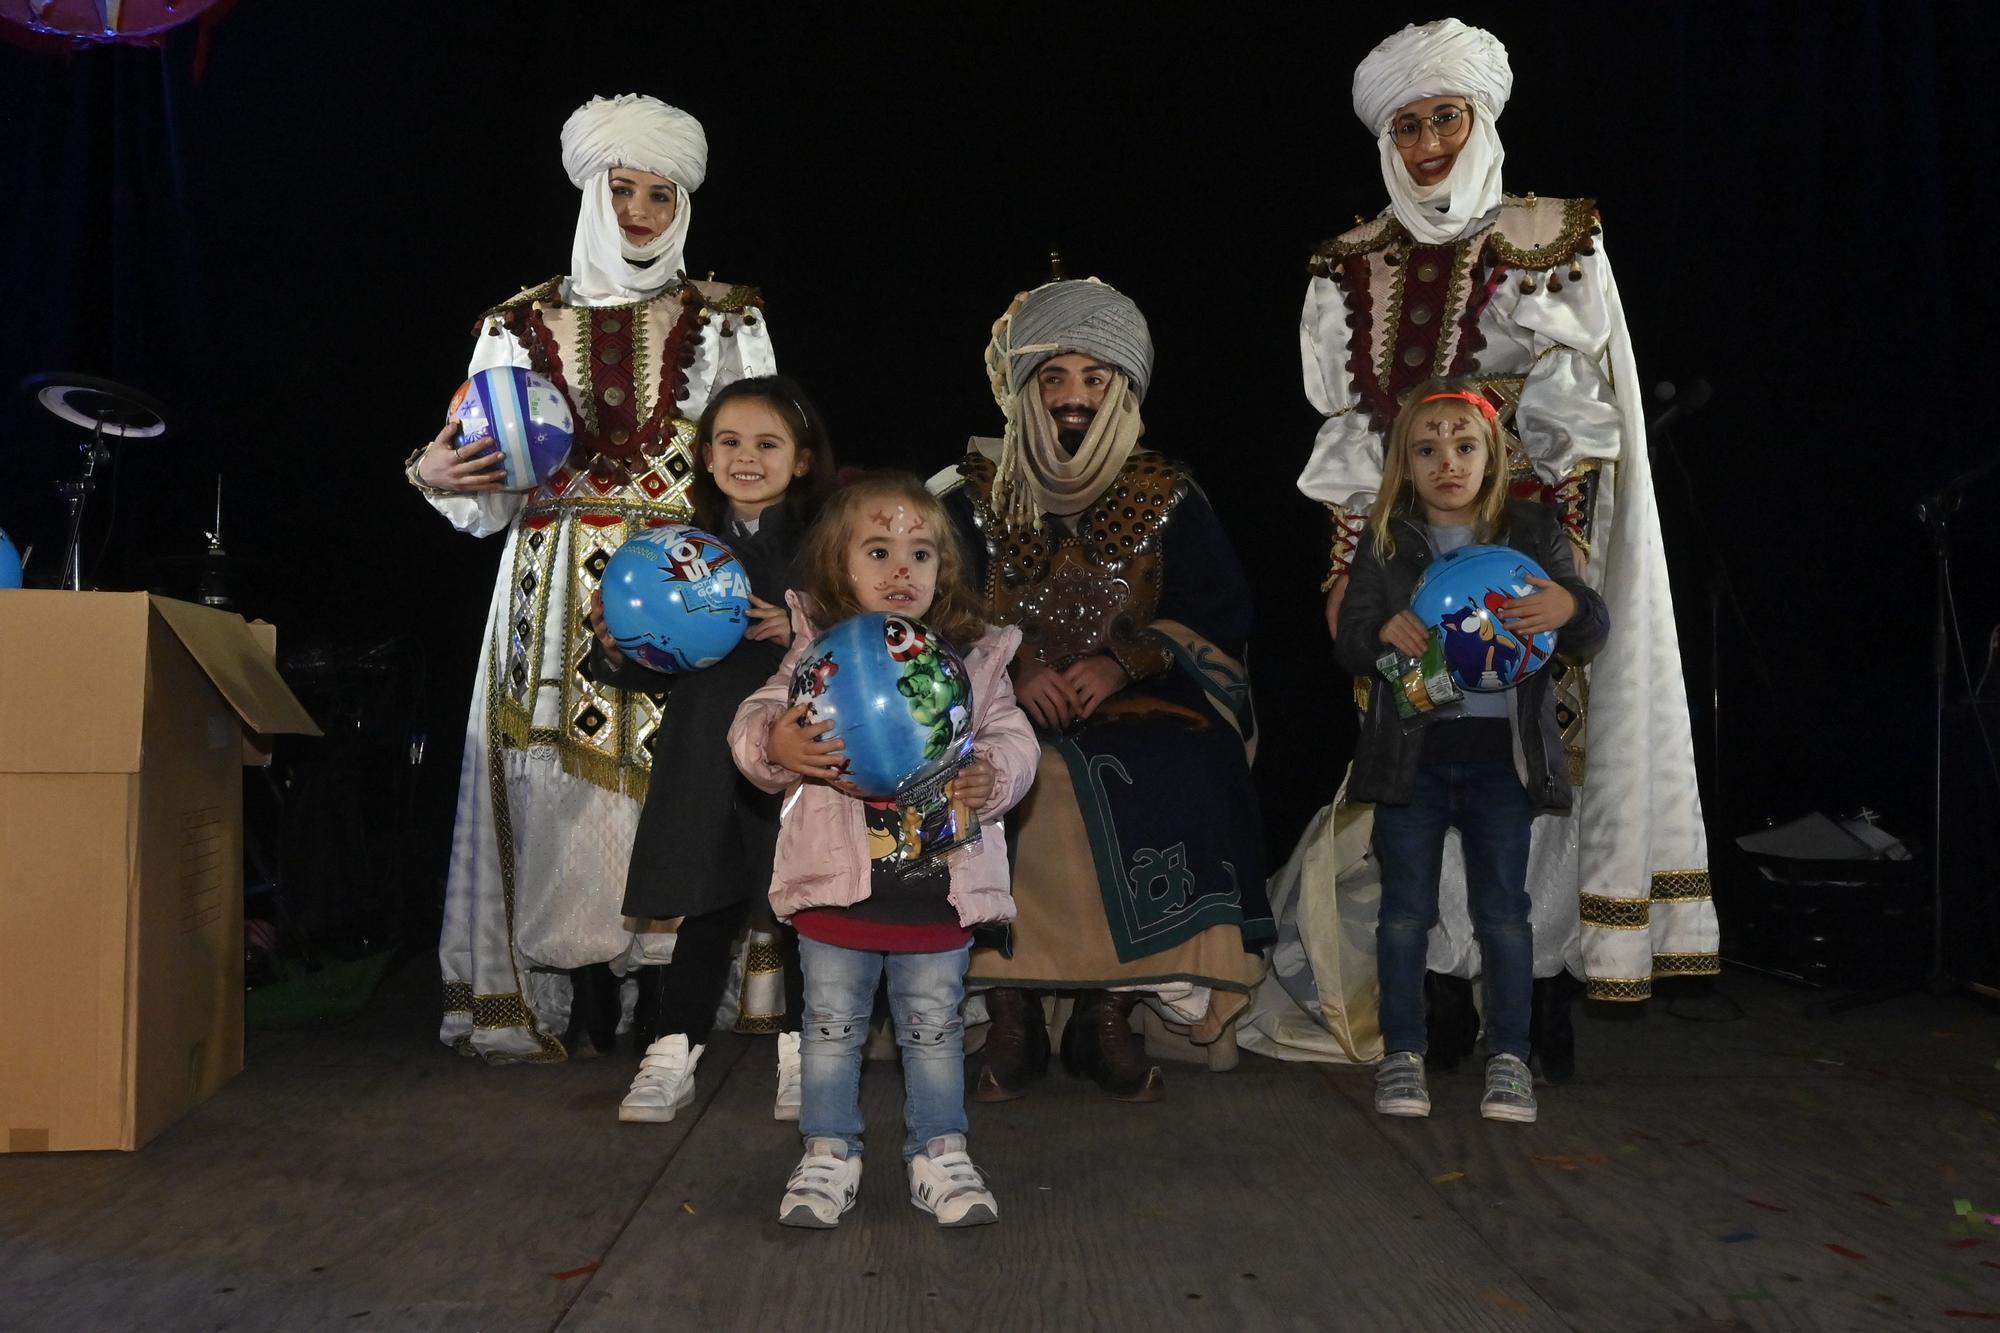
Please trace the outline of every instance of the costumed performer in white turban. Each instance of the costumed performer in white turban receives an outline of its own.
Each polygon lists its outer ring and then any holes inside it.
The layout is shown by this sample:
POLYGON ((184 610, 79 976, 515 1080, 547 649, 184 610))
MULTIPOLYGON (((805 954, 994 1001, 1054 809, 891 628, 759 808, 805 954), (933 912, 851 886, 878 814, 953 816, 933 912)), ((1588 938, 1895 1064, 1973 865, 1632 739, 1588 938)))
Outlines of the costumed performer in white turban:
MULTIPOLYGON (((1298 486, 1332 513, 1334 539, 1325 587, 1328 628, 1336 626, 1349 561, 1380 484, 1385 434, 1405 392, 1433 376, 1472 377, 1510 431, 1516 494, 1539 494, 1556 506, 1590 580, 1606 597, 1614 629, 1592 663, 1564 662, 1556 688, 1577 798, 1573 815, 1538 819, 1530 868, 1537 978, 1537 1054, 1546 1072, 1563 1077, 1569 1064, 1567 974, 1581 976, 1594 999, 1645 1000, 1656 977, 1716 973, 1718 940, 1679 650, 1648 463, 1637 372, 1594 201, 1503 194, 1499 122, 1513 87, 1506 49, 1491 33, 1448 19, 1406 28, 1375 47, 1354 73, 1353 109, 1376 143, 1390 206, 1315 251, 1300 329, 1305 392, 1325 418, 1298 486)), ((1272 888, 1283 918, 1279 951, 1245 1044, 1271 1052, 1369 1059, 1381 1049, 1367 976, 1373 953, 1353 947, 1357 913, 1334 901, 1326 879, 1337 864, 1361 869, 1368 825, 1356 809, 1380 794, 1348 787, 1343 806, 1323 813, 1272 888), (1292 1021, 1302 1008, 1330 1032, 1292 1021), (1344 849, 1326 848, 1340 824, 1344 849)), ((1429 939, 1430 968, 1461 977, 1476 976, 1480 964, 1465 905, 1465 879, 1455 834, 1447 848, 1440 923, 1429 939)))
POLYGON ((473 693, 462 767, 440 952, 444 982, 443 1041, 495 1061, 565 1059, 565 1037, 608 1048, 619 1016, 615 979, 598 964, 645 961, 653 931, 635 935, 620 912, 627 861, 651 766, 647 742, 660 717, 653 698, 601 685, 580 672, 593 640, 586 616, 605 562, 631 529, 688 516, 694 422, 714 390, 738 378, 772 373, 775 359, 755 289, 688 279, 683 256, 693 200, 707 170, 706 136, 696 118, 651 96, 593 98, 570 117, 561 131, 562 165, 581 195, 569 274, 521 292, 482 316, 467 374, 511 364, 546 375, 566 393, 575 414, 575 446, 566 463, 531 493, 501 492, 497 461, 457 449, 454 422, 407 460, 406 476, 457 529, 477 537, 506 532, 473 693), (572 979, 586 984, 572 1022, 572 979))

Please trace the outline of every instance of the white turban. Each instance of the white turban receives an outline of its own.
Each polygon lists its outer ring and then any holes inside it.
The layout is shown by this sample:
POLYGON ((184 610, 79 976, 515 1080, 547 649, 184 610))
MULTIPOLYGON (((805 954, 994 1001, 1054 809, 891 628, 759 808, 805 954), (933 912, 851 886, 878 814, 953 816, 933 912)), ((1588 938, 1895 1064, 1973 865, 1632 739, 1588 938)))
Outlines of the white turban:
POLYGON ((691 217, 691 193, 704 182, 707 164, 707 142, 700 123, 688 113, 647 95, 628 94, 610 98, 594 98, 571 114, 561 132, 563 165, 570 179, 582 192, 570 277, 570 298, 586 305, 620 304, 647 298, 675 278, 684 269, 684 244, 691 217), (662 234, 642 248, 628 245, 616 219, 609 177, 612 170, 621 166, 660 175, 675 185, 676 205, 674 220, 662 234))
POLYGON ((1408 27, 1376 46, 1356 69, 1352 90, 1355 113, 1378 139, 1382 171, 1397 218, 1419 243, 1439 244, 1454 240, 1501 201, 1504 152, 1495 127, 1512 90, 1512 74, 1505 46, 1490 33, 1450 18, 1408 27), (1412 102, 1447 95, 1467 96, 1475 108, 1470 134, 1446 180, 1429 187, 1419 186, 1409 175, 1389 129, 1395 110, 1412 102))

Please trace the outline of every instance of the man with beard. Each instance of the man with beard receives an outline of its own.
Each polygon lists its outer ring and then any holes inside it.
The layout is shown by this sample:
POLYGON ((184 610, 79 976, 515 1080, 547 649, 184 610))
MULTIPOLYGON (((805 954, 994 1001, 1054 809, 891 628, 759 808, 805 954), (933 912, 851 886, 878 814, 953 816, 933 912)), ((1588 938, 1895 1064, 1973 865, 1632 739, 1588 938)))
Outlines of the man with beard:
POLYGON ((1018 915, 1009 947, 975 949, 968 983, 984 985, 991 1026, 973 1096, 985 1102, 1017 1098, 1046 1066, 1050 1043, 1033 988, 1081 990, 1060 1046, 1065 1065, 1122 1101, 1156 1101, 1164 1083, 1132 1029, 1133 1010, 1148 991, 1202 1042, 1215 1040, 1241 1010, 1263 970, 1259 949, 1273 934, 1264 895, 1260 823, 1248 765, 1256 735, 1243 659, 1250 618, 1249 588, 1228 539, 1186 466, 1141 447, 1140 407, 1152 374, 1152 346, 1145 319, 1131 299, 1095 280, 1055 282, 1020 296, 995 325, 986 367, 1006 424, 1001 440, 974 438, 946 497, 974 555, 974 573, 994 621, 1024 630, 1012 670, 1019 699, 1038 727, 1043 750, 1036 786, 1008 822, 1018 915))

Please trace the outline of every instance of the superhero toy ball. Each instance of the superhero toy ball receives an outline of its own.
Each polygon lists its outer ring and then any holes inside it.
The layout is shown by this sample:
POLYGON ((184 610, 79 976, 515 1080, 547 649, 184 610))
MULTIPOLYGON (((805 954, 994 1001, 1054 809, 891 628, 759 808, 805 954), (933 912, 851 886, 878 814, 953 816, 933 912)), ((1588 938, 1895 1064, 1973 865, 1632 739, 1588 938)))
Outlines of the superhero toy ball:
POLYGON ((671 673, 695 671, 715 664, 737 646, 747 629, 751 584, 736 555, 713 535, 685 525, 670 524, 644 531, 627 539, 610 557, 601 579, 606 626, 622 652, 652 670, 671 673))
POLYGON ((538 373, 515 367, 499 367, 478 372, 455 393, 447 413, 460 424, 459 446, 475 454, 490 449, 501 454, 506 464, 504 490, 522 492, 534 489, 561 465, 570 452, 573 438, 573 414, 568 400, 553 382, 538 373))
POLYGON ((831 719, 836 725, 820 739, 842 740, 846 780, 871 799, 884 799, 938 775, 962 761, 970 753, 972 697, 969 673, 957 653, 923 622, 894 614, 868 613, 844 621, 819 634, 796 669, 790 691, 790 704, 808 704, 807 724, 831 719))
POLYGON ((23 586, 23 565, 18 551, 4 530, 0 530, 0 589, 17 589, 23 586))
POLYGON ((1493 545, 1468 545, 1434 560, 1419 580, 1410 605, 1416 617, 1442 635, 1445 656, 1452 676, 1464 690, 1496 693, 1512 688, 1549 662, 1557 645, 1554 632, 1541 632, 1524 639, 1503 625, 1500 608, 1506 601, 1538 591, 1526 577, 1548 578, 1539 563, 1516 549, 1493 545))

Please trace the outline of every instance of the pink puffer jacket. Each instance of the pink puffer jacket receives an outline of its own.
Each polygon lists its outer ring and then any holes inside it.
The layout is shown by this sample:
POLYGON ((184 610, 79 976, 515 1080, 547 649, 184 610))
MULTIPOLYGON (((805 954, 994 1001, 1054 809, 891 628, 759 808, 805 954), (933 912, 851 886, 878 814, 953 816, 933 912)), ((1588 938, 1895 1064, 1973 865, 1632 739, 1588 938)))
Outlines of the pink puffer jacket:
MULTIPOLYGON (((759 788, 777 793, 791 789, 783 808, 770 896, 775 915, 784 920, 805 907, 846 907, 870 896, 871 878, 863 803, 816 780, 807 780, 768 761, 765 745, 772 725, 786 711, 792 675, 818 633, 811 619, 811 604, 794 591, 786 597, 792 612, 793 644, 775 675, 740 705, 728 735, 736 766, 759 788)), ((1021 637, 1018 628, 991 629, 963 656, 972 677, 975 749, 996 770, 995 792, 978 812, 983 836, 973 848, 951 853, 949 899, 963 926, 1014 919, 1002 816, 1029 792, 1040 752, 1029 721, 1017 703, 1007 669, 1021 637)))

